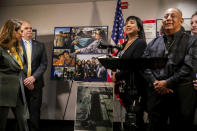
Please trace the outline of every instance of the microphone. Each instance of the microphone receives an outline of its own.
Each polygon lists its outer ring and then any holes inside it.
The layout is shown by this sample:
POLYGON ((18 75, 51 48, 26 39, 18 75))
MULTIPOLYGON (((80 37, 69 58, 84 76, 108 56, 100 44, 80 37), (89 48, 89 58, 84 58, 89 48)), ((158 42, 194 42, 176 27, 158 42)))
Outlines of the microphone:
POLYGON ((112 45, 102 39, 99 41, 100 43, 98 47, 98 48, 103 49, 108 49, 108 48, 112 49, 117 48, 115 49, 122 50, 123 49, 122 45, 112 45))

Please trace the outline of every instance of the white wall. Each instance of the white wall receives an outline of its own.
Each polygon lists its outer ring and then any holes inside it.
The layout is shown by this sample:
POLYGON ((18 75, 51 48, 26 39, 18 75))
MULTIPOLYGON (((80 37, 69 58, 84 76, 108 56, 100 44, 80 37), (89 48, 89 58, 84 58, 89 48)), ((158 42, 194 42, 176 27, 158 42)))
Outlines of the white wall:
MULTIPOLYGON (((38 35, 44 35, 53 34, 53 30, 55 26, 78 26, 101 25, 109 25, 109 32, 111 33, 116 5, 116 1, 102 1, 98 2, 90 2, 62 4, 46 5, 21 6, 11 7, 0 7, 0 26, 8 19, 13 18, 23 19, 27 20, 31 22, 34 28, 38 29, 38 35)), ((181 9, 183 13, 183 17, 188 18, 190 17, 192 13, 196 11, 197 4, 197 0, 122 0, 124 1, 128 1, 129 5, 129 9, 123 10, 123 14, 124 18, 130 15, 134 15, 139 16, 142 20, 161 18, 164 11, 168 8, 172 7, 176 7, 181 9)))

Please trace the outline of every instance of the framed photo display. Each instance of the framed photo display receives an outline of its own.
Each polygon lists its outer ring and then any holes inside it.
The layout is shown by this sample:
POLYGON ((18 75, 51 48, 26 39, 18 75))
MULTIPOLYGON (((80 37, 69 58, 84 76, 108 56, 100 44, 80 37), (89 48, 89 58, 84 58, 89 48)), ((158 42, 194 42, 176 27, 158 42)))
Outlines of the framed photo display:
POLYGON ((54 38, 52 56, 51 79, 54 80, 70 80, 74 79, 78 81, 106 81, 107 74, 105 69, 101 68, 100 65, 97 60, 97 57, 108 54, 108 53, 107 49, 100 49, 99 46, 101 43, 101 41, 107 41, 108 37, 108 26, 80 26, 78 27, 55 27, 54 30, 54 38), (94 71, 93 71, 95 74, 91 76, 87 73, 88 69, 87 70, 88 64, 91 64, 92 69, 94 64, 94 71), (83 66, 79 64, 84 64, 84 68, 80 66, 83 66), (97 62, 96 64, 94 63, 97 62))

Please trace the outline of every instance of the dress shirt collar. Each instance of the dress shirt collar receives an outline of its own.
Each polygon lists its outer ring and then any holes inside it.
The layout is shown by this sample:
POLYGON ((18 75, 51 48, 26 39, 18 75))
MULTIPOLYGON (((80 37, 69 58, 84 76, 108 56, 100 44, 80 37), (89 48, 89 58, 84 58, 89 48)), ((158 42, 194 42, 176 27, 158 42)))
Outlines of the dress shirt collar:
MULTIPOLYGON (((22 38, 22 39, 26 46, 27 43, 25 42, 28 41, 24 38, 22 38)), ((32 39, 28 40, 30 42, 30 46, 32 43, 32 39)))

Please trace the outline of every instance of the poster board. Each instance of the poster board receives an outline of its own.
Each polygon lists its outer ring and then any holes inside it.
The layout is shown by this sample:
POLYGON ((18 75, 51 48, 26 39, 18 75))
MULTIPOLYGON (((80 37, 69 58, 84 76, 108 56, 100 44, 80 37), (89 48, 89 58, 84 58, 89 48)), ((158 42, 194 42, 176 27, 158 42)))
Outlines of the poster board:
POLYGON ((146 42, 148 43, 153 39, 156 37, 156 20, 143 20, 144 32, 145 32, 146 42))
POLYGON ((76 75, 76 71, 77 63, 80 60, 75 57, 78 55, 85 54, 89 54, 85 56, 89 56, 93 57, 97 54, 106 54, 108 53, 106 49, 98 49, 98 45, 100 44, 101 39, 106 39, 107 41, 108 35, 108 26, 80 26, 78 27, 55 27, 54 30, 54 38, 52 54, 51 75, 51 80, 70 80, 74 79, 80 81, 106 81, 106 79, 99 80, 94 78, 88 78, 84 77, 83 79, 75 79, 76 75), (103 32, 103 35, 97 33, 99 32, 103 32), (81 50, 78 53, 77 50, 81 50), (99 36, 97 35, 101 36, 103 37, 97 37, 99 36))

